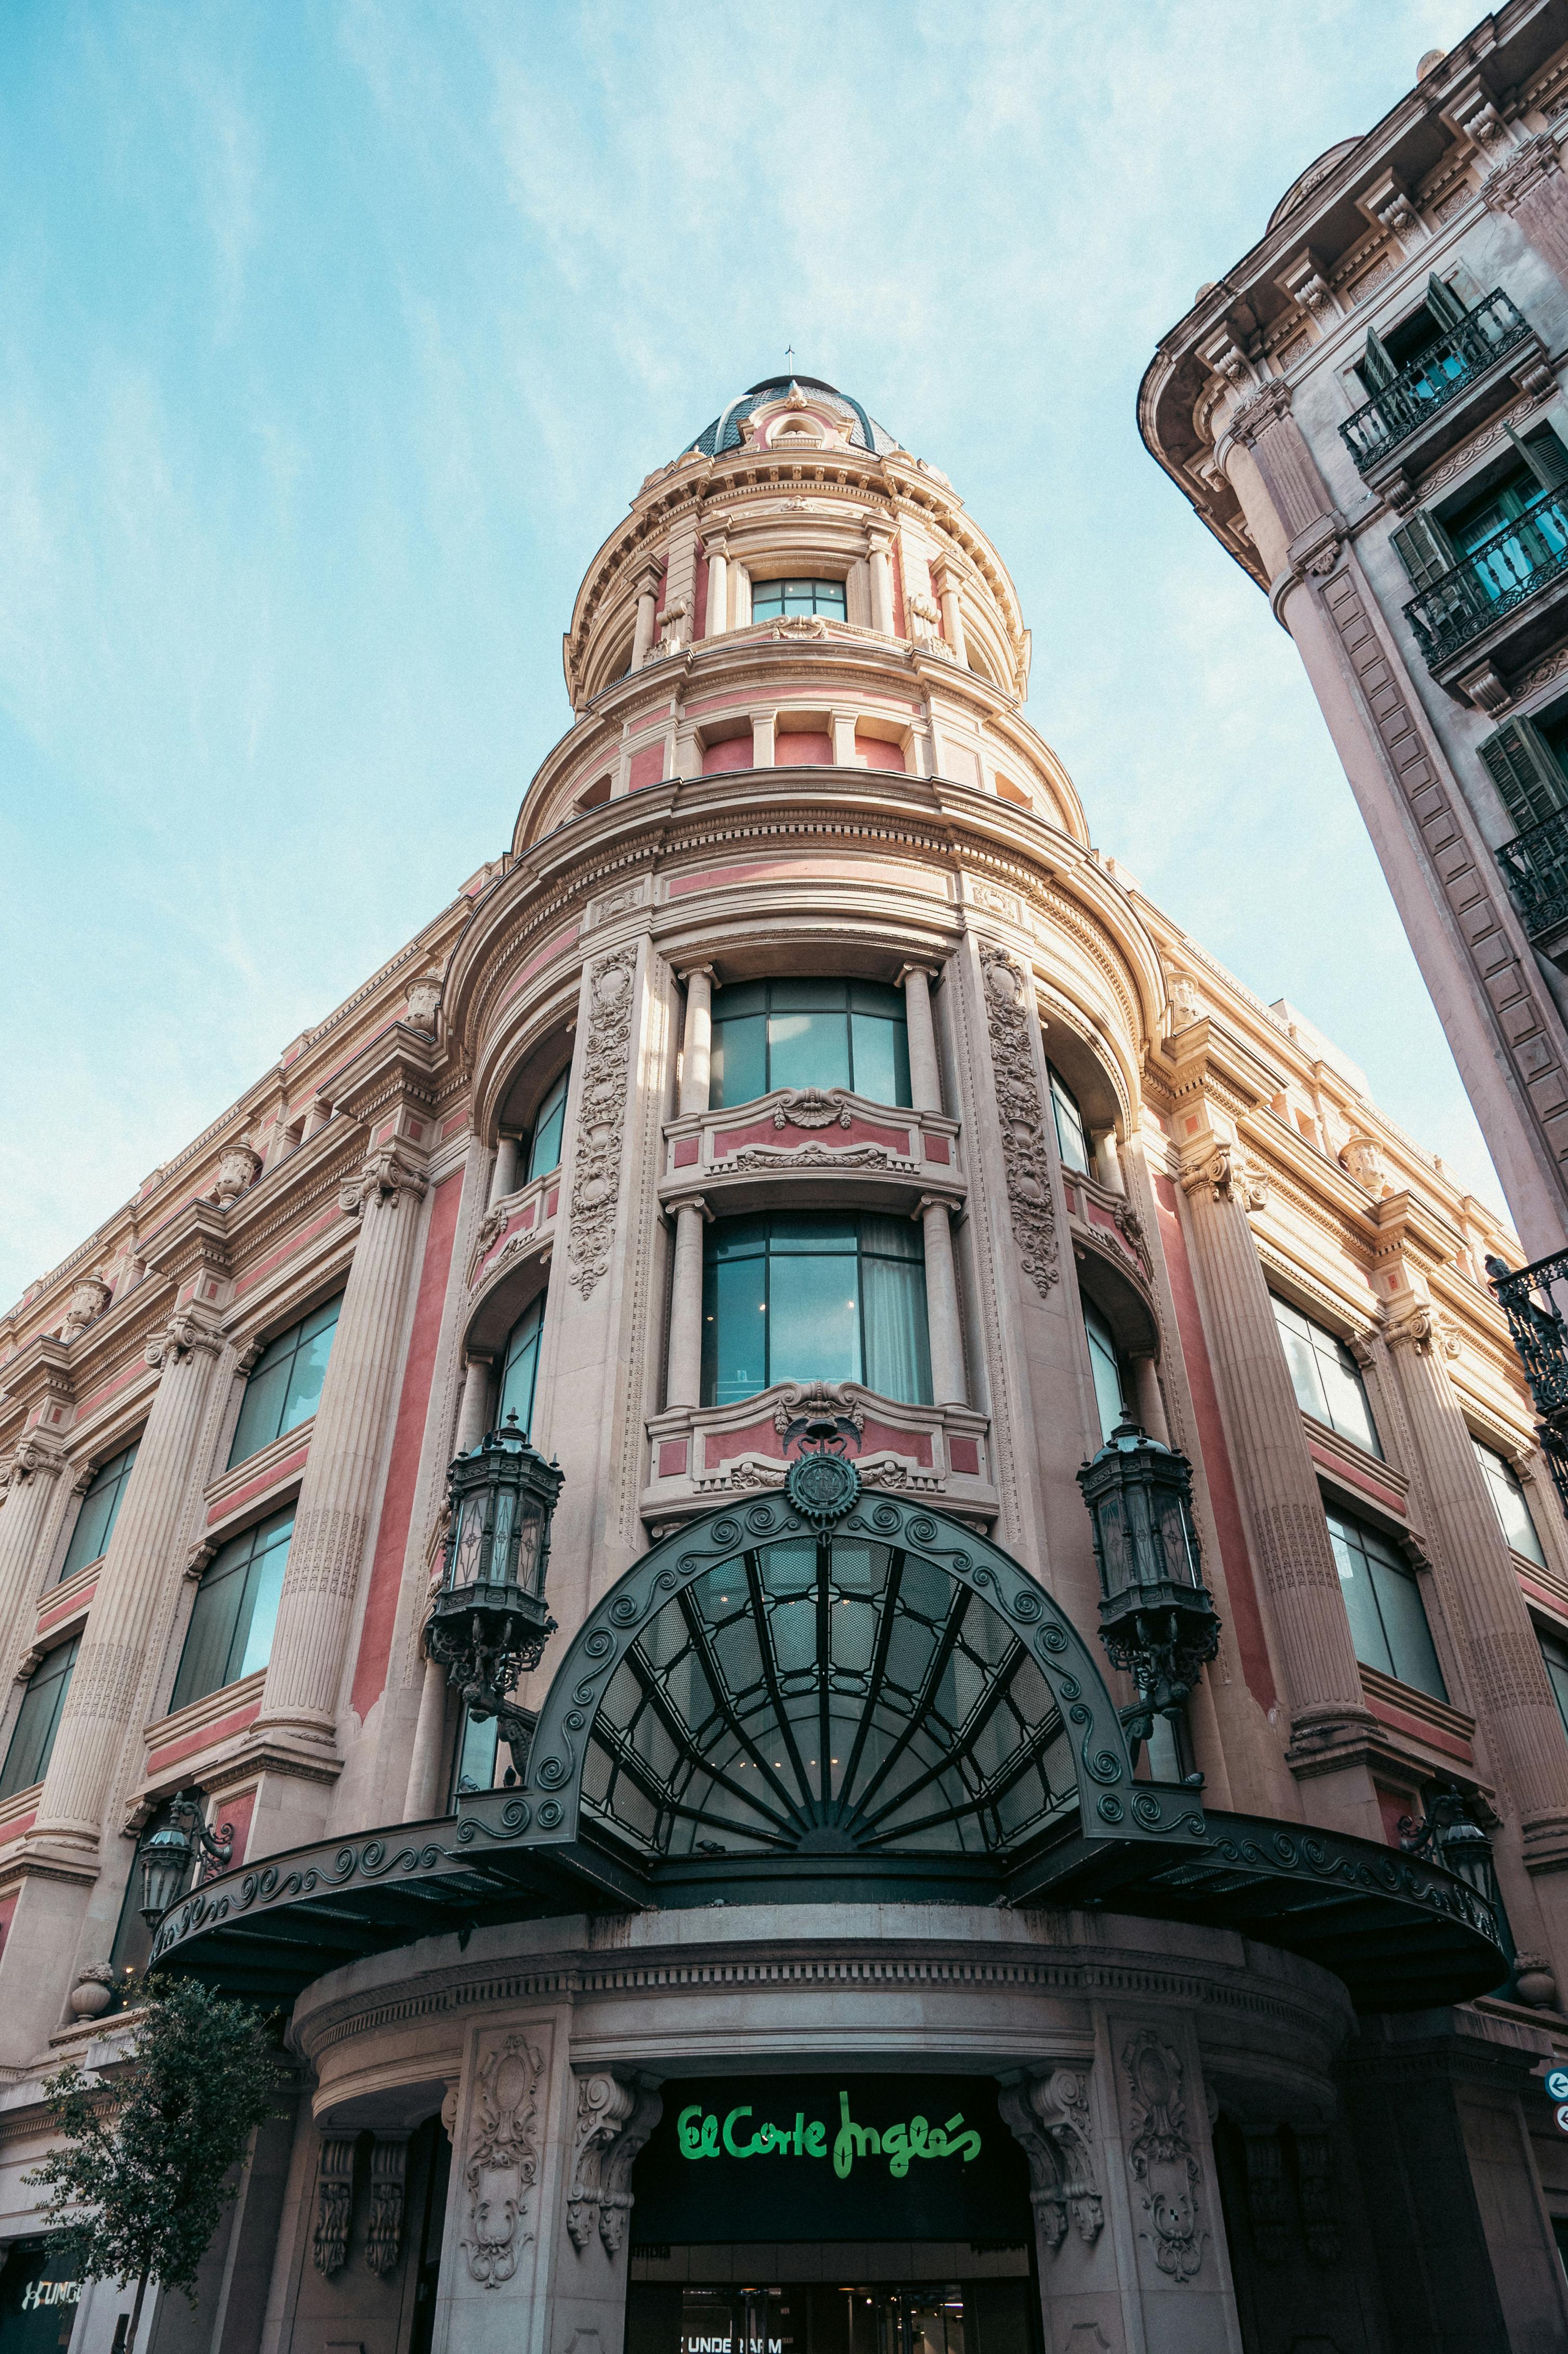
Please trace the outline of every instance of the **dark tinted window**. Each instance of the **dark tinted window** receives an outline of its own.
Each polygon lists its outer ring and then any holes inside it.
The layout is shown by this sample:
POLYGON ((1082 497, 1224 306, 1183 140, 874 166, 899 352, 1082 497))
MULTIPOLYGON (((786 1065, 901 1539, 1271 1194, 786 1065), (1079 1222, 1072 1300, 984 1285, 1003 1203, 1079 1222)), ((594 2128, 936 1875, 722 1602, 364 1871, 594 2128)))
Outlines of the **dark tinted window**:
POLYGON ((106 1553, 137 1451, 135 1441, 100 1468, 82 1499, 60 1575, 62 1580, 106 1553))
POLYGON ((41 1782, 46 1775, 81 1639, 76 1637, 48 1653, 28 1681, 0 1776, 0 1799, 41 1782))
POLYGON ((201 1577, 170 1704, 170 1712, 268 1665, 294 1516, 292 1507, 244 1532, 221 1549, 201 1577))
POLYGON ((271 1444, 273 1440, 313 1415, 319 1403, 342 1299, 341 1293, 270 1342, 249 1373, 228 1460, 230 1468, 271 1444))

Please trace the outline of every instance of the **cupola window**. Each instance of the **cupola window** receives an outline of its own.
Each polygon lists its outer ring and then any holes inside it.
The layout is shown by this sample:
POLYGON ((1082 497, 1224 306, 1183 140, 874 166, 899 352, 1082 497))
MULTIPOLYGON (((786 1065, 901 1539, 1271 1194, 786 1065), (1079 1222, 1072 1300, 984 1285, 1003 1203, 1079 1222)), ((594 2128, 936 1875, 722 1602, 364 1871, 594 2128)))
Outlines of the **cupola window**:
POLYGON ((714 1108, 733 1108, 778 1088, 844 1088, 882 1104, 907 1107, 911 1101, 906 1018, 903 994, 890 986, 856 981, 782 979, 726 986, 719 994, 713 1021, 710 1104, 714 1108))
POLYGON ((755 620, 795 615, 823 615, 842 620, 846 619, 846 591, 843 580, 802 578, 754 581, 752 590, 752 616, 755 620))
POLYGON ((82 1499, 60 1574, 61 1581, 106 1553, 137 1452, 135 1441, 99 1468, 82 1499))
POLYGON ((704 1405, 729 1405, 779 1382, 854 1382, 904 1403, 929 1403, 931 1393, 925 1278, 920 1231, 908 1218, 803 1212, 724 1220, 709 1229, 705 1244, 703 1385, 704 1405))
POLYGON ((546 1093, 535 1117, 529 1153, 525 1183, 555 1171, 560 1163, 569 1075, 569 1065, 546 1093))

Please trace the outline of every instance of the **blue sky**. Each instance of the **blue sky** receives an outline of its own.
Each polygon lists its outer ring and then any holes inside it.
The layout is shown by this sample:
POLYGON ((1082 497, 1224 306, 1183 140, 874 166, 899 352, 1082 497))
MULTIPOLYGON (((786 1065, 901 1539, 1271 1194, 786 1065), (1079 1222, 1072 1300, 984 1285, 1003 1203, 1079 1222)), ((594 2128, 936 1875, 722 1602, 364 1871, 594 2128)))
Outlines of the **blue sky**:
POLYGON ((933 0, 503 5, 9 0, 0 33, 0 838, 9 1072, 0 1138, 0 1306, 18 1297, 503 846, 530 773, 567 721, 558 652, 578 577, 644 474, 782 356, 852 389, 905 443, 945 470, 1012 568, 1034 636, 1032 717, 1075 777, 1098 842, 1253 990, 1290 998, 1367 1070, 1383 1108, 1491 1199, 1496 1182, 1291 644, 1139 444, 1134 394, 1155 340, 1254 239, 1287 181, 1333 140, 1367 127, 1474 18, 1471 0, 1056 0, 1030 6, 933 0))

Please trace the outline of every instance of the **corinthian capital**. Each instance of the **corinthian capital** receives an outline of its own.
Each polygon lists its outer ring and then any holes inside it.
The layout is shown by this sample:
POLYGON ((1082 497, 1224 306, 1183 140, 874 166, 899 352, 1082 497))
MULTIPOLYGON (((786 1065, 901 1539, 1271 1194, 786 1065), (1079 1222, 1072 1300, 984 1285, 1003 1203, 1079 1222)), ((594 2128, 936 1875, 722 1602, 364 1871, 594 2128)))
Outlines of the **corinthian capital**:
POLYGON ((1181 1188, 1190 1194, 1206 1188, 1215 1200, 1235 1201, 1245 1210, 1263 1210, 1267 1204, 1267 1187, 1264 1174, 1256 1171, 1239 1144, 1230 1143, 1202 1150, 1192 1165, 1184 1168, 1181 1176, 1181 1188))
POLYGON ((170 1316, 164 1328, 148 1341, 144 1350, 145 1362, 155 1370, 170 1362, 177 1362, 196 1353, 216 1354, 221 1344, 217 1334, 187 1311, 178 1310, 170 1316))
POLYGON ((1438 1354, 1452 1359, 1459 1354, 1460 1343, 1452 1323, 1426 1304, 1410 1310, 1387 1327, 1386 1337, 1391 1347, 1409 1346, 1418 1354, 1438 1354))
POLYGON ((361 1170, 339 1188, 339 1207, 346 1215, 358 1216, 372 1200, 387 1201, 405 1192, 416 1199, 421 1199, 427 1188, 427 1174, 395 1140, 370 1154, 361 1170))
POLYGON ((63 1468, 63 1458, 39 1442, 36 1437, 29 1436, 19 1440, 12 1454, 3 1482, 5 1486, 18 1485, 38 1475, 53 1479, 63 1468))

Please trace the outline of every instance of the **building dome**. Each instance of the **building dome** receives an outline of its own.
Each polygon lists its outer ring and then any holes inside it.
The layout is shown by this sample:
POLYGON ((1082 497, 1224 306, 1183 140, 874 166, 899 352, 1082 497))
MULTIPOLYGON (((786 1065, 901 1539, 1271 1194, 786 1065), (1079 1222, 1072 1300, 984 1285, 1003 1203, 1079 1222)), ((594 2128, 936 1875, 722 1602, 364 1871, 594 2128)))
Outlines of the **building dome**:
POLYGON ((804 414, 820 409, 838 426, 849 425, 848 446, 881 455, 898 449, 898 442, 853 396, 843 394, 823 380, 784 374, 755 384, 735 396, 689 446, 707 456, 716 456, 743 445, 745 422, 755 405, 783 398, 804 414))

